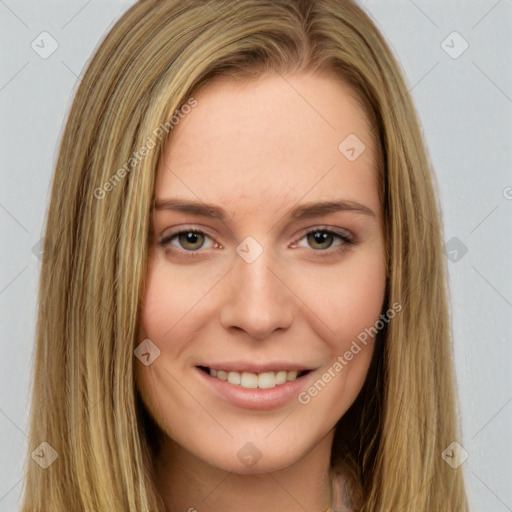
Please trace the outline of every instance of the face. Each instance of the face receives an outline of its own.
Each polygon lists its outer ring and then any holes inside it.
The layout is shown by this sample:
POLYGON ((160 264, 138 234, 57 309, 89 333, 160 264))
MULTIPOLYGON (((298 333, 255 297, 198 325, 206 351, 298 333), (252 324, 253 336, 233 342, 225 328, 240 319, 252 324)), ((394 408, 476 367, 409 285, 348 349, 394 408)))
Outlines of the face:
POLYGON ((196 94, 197 106, 175 127, 157 173, 153 229, 143 309, 140 341, 148 338, 161 352, 149 366, 136 362, 136 383, 145 405, 172 445, 217 468, 240 473, 266 472, 291 466, 327 439, 331 441, 333 428, 355 399, 365 379, 373 350, 373 342, 353 344, 366 328, 374 326, 382 312, 386 281, 382 216, 378 193, 377 159, 366 118, 349 87, 332 75, 304 73, 240 81, 216 80, 196 94))

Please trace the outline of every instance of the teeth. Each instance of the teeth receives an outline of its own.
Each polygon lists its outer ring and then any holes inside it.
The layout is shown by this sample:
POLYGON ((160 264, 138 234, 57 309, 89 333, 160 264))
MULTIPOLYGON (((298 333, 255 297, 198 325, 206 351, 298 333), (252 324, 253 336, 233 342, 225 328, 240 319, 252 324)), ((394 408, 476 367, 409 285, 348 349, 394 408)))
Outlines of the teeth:
POLYGON ((276 373, 275 381, 276 385, 279 385, 284 383, 287 382, 287 371, 280 371, 276 373))
POLYGON ((266 389, 275 387, 276 385, 275 373, 273 372, 265 372, 258 375, 258 387, 261 389, 266 389))
POLYGON ((229 383, 239 385, 241 382, 241 377, 240 373, 236 372, 229 372, 228 375, 227 379, 229 383))
POLYGON ((236 385, 249 389, 269 389, 274 387, 297 379, 298 373, 297 371, 288 371, 284 370, 276 372, 265 372, 258 374, 247 372, 240 373, 238 372, 227 372, 220 370, 208 369, 211 376, 230 383, 236 385))
POLYGON ((291 371, 287 372, 287 381, 292 381, 296 379, 297 377, 298 372, 296 371, 291 371))
POLYGON ((256 374, 244 372, 241 376, 240 385, 245 388, 254 389, 258 388, 258 384, 259 380, 257 375, 256 374))

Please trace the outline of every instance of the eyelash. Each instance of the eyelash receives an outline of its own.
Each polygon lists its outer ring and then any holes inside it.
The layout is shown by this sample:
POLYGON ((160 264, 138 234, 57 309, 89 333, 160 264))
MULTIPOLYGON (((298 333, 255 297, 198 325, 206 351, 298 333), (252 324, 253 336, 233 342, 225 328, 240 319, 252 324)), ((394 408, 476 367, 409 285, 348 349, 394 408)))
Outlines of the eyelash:
MULTIPOLYGON (((310 230, 303 234, 293 245, 305 238, 309 235, 318 232, 332 235, 342 242, 339 246, 333 249, 330 248, 317 250, 311 249, 315 252, 324 254, 319 254, 320 257, 327 257, 335 255, 347 250, 348 246, 356 245, 355 239, 351 236, 345 233, 343 234, 337 231, 328 228, 328 227, 321 226, 310 230)), ((207 233, 196 228, 186 228, 161 238, 158 243, 167 250, 165 252, 178 253, 187 258, 196 258, 201 256, 201 248, 195 251, 186 250, 184 249, 180 250, 170 246, 171 241, 183 233, 195 233, 203 235, 206 237, 211 238, 207 233)))

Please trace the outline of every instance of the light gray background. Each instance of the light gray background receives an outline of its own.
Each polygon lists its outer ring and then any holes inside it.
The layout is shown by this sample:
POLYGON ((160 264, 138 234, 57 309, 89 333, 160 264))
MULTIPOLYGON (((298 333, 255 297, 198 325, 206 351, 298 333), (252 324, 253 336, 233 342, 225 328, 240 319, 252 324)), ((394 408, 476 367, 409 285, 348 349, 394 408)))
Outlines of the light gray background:
MULTIPOLYGON (((399 0, 390 2, 366 0, 360 2, 376 21, 399 58, 422 121, 429 152, 439 184, 446 243, 451 240, 449 265, 455 358, 463 434, 462 443, 469 456, 463 465, 473 511, 512 512, 512 454, 510 432, 512 421, 512 389, 509 368, 511 351, 510 320, 512 316, 511 241, 512 219, 511 130, 512 96, 512 0, 453 1, 399 0), (448 55, 441 45, 454 47, 449 51, 458 53, 464 42, 449 35, 456 30, 470 46, 456 59, 448 55), (464 256, 461 243, 468 249, 464 256)), ((16 511, 21 488, 23 455, 26 445, 28 394, 35 325, 37 279, 41 264, 32 249, 39 242, 49 194, 49 185, 57 153, 57 145, 76 85, 86 63, 104 34, 133 1, 123 0, 78 0, 56 1, 0 0, 0 34, 2 62, 0 69, 1 157, 0 223, 1 227, 0 297, 1 324, 0 395, 0 512, 16 511), (30 46, 47 30, 60 46, 45 60, 30 46)))

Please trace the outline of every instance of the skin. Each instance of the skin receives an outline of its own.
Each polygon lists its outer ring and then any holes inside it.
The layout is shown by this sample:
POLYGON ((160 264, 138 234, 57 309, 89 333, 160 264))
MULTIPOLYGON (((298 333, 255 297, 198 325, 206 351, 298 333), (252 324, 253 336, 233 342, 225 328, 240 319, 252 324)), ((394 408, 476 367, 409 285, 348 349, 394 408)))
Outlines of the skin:
POLYGON ((213 361, 289 361, 313 368, 301 389, 307 391, 349 348, 360 332, 376 323, 383 308, 386 278, 381 206, 378 198, 377 162, 367 120, 350 87, 333 75, 303 72, 283 76, 273 75, 236 81, 218 79, 195 94, 198 104, 173 130, 156 176, 156 203, 171 197, 214 204, 225 210, 226 220, 168 209, 155 209, 140 340, 149 338, 162 352, 150 366, 136 363, 136 383, 146 408, 165 435, 165 444, 156 461, 156 483, 169 511, 324 511, 329 502, 329 460, 335 424, 355 400, 363 384, 374 347, 370 341, 308 404, 301 404, 296 396, 278 408, 262 411, 237 407, 216 394, 198 373, 197 364, 213 361), (295 221, 287 215, 291 209, 310 202, 350 199, 372 210, 374 215, 353 211, 337 211, 295 221), (337 148, 349 134, 355 134, 367 147, 355 161, 350 161, 337 148), (235 250, 250 235, 264 251, 249 264, 235 250), (349 244, 333 235, 322 241, 306 234, 324 227, 350 235, 356 244, 349 244), (190 228, 200 229, 205 235, 191 241, 177 236, 165 247, 158 245, 160 239, 190 228), (250 441, 262 457, 250 468, 236 453, 250 441), (195 251, 195 258, 185 256, 195 251))

